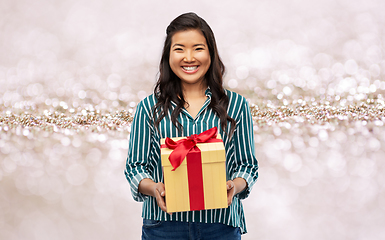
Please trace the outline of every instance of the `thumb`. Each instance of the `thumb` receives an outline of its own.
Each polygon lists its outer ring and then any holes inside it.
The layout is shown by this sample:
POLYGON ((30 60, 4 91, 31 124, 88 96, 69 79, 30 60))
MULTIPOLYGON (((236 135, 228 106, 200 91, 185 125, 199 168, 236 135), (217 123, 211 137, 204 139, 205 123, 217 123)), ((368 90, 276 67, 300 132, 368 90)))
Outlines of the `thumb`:
POLYGON ((165 196, 165 190, 164 185, 160 185, 159 190, 160 195, 163 197, 165 196))

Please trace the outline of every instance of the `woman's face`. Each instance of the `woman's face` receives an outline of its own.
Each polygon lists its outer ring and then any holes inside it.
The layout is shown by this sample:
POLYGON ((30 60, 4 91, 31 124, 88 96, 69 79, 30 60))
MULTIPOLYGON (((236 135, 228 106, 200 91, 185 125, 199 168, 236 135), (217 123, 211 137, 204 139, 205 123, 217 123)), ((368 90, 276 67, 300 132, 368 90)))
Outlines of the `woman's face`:
POLYGON ((172 70, 181 80, 183 84, 200 84, 204 79, 204 77, 210 66, 211 62, 209 51, 205 38, 199 30, 194 29, 192 30, 181 31, 176 33, 172 36, 171 43, 169 63, 172 70))

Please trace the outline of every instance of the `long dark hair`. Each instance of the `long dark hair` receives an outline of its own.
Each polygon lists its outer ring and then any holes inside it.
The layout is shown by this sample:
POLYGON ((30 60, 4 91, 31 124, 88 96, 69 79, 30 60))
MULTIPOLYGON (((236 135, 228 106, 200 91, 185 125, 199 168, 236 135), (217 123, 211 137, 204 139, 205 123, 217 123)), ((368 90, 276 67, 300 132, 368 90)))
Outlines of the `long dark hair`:
POLYGON ((172 21, 165 31, 167 35, 165 40, 159 68, 159 77, 154 89, 154 94, 158 101, 154 107, 153 112, 155 127, 158 128, 160 121, 167 115, 167 111, 171 108, 171 101, 175 102, 177 106, 171 113, 171 120, 176 127, 180 130, 184 127, 179 122, 177 118, 185 104, 185 102, 181 85, 181 81, 172 70, 169 64, 170 50, 173 35, 180 31, 195 29, 201 31, 205 38, 208 45, 211 60, 211 64, 205 76, 205 80, 212 93, 210 107, 219 116, 221 128, 225 133, 228 122, 229 121, 231 125, 230 132, 226 132, 231 136, 234 131, 236 124, 235 120, 228 115, 226 110, 229 103, 229 99, 223 87, 223 76, 225 72, 225 67, 219 56, 215 39, 214 34, 207 22, 203 19, 194 13, 186 13, 179 16, 172 21))

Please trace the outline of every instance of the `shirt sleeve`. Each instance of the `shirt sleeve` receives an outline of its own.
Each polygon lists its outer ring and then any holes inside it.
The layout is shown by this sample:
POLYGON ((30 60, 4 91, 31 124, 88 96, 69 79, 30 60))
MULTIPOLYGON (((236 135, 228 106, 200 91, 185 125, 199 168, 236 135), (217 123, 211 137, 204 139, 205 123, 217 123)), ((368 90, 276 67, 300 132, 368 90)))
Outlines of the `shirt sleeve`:
POLYGON ((253 132, 253 123, 251 115, 249 106, 246 100, 243 97, 243 101, 240 112, 238 116, 236 129, 234 133, 234 162, 235 166, 234 170, 231 175, 231 180, 239 177, 245 179, 247 183, 247 188, 243 191, 241 193, 237 194, 239 199, 243 199, 247 198, 254 184, 257 180, 258 176, 258 164, 257 160, 255 156, 254 137, 253 132))
POLYGON ((131 188, 131 192, 134 200, 140 202, 144 201, 148 196, 143 194, 138 191, 139 184, 142 179, 148 178, 154 180, 151 173, 150 162, 151 134, 151 129, 149 115, 149 110, 144 107, 143 101, 138 104, 131 127, 131 131, 129 141, 128 155, 126 163, 125 175, 129 183, 131 188))

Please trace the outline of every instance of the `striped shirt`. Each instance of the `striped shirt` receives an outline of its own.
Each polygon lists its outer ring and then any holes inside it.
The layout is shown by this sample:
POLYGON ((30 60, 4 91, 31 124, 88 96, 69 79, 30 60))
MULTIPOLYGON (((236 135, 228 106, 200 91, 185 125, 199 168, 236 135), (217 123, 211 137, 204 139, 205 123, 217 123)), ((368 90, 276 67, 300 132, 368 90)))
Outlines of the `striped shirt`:
POLYGON ((154 126, 152 119, 152 109, 157 101, 153 93, 139 103, 132 123, 125 174, 130 186, 134 200, 143 202, 142 217, 146 219, 165 221, 201 222, 206 223, 221 223, 235 227, 240 227, 242 234, 246 232, 246 227, 242 204, 240 200, 246 198, 249 194, 251 189, 258 177, 258 164, 254 152, 254 147, 253 124, 248 104, 245 98, 238 94, 225 89, 229 99, 229 103, 227 111, 228 115, 236 121, 236 127, 233 135, 230 139, 226 132, 230 132, 230 123, 228 125, 225 133, 220 126, 220 119, 216 113, 208 106, 211 101, 211 92, 209 88, 205 92, 207 98, 200 111, 194 119, 184 107, 177 119, 183 127, 182 131, 178 131, 171 121, 171 112, 177 105, 172 101, 172 108, 168 112, 168 116, 162 119, 157 130, 154 126), (160 139, 168 137, 183 137, 198 134, 215 126, 218 128, 223 140, 226 152, 226 156, 227 180, 240 177, 246 180, 247 184, 247 188, 240 193, 234 196, 232 203, 228 208, 206 210, 174 213, 170 215, 161 210, 158 206, 155 198, 143 194, 138 191, 138 187, 141 180, 145 178, 151 179, 155 182, 163 181, 160 151, 160 139))

